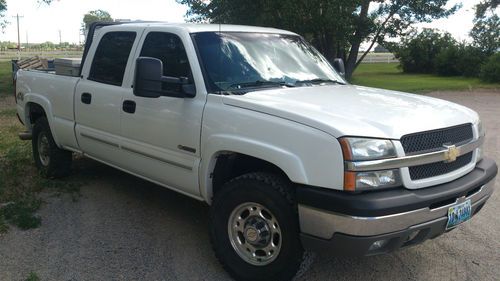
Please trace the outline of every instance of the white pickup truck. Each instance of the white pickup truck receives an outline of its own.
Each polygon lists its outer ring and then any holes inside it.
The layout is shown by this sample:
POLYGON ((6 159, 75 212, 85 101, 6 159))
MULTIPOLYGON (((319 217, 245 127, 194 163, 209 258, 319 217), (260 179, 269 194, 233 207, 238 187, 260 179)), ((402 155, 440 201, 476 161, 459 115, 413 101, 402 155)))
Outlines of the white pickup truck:
POLYGON ((226 270, 238 280, 287 280, 295 275, 303 259, 305 249, 322 250, 337 255, 375 255, 417 244, 451 230, 477 213, 492 194, 497 167, 494 161, 483 156, 482 145, 485 133, 478 115, 470 109, 445 101, 423 96, 351 85, 343 77, 343 63, 337 59, 332 66, 299 35, 287 31, 268 28, 226 25, 148 23, 107 24, 97 23, 91 27, 78 77, 71 77, 40 71, 17 71, 15 92, 18 116, 27 129, 19 135, 23 139, 32 139, 34 159, 43 176, 58 177, 69 173, 73 153, 78 153, 204 202, 210 205, 210 233, 215 253, 226 270))

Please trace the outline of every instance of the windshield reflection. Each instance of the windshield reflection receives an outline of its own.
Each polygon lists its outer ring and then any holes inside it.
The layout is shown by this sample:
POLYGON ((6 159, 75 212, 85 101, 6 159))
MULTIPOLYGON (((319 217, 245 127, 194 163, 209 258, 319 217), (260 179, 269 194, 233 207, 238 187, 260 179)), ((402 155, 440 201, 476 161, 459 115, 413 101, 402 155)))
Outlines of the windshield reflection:
POLYGON ((228 91, 249 88, 258 88, 292 86, 301 86, 326 83, 345 83, 341 76, 337 74, 327 61, 312 47, 299 36, 278 34, 230 32, 226 33, 205 32, 193 34, 193 36, 204 70, 208 91, 213 92, 228 91))

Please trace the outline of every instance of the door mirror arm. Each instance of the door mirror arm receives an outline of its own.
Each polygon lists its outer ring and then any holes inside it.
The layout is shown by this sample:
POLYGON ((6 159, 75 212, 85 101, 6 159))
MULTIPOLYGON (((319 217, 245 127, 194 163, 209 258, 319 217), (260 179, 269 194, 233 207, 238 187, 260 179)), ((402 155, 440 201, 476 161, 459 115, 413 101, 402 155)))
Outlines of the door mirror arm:
POLYGON ((194 84, 190 83, 190 79, 187 77, 176 77, 162 76, 161 78, 161 82, 165 83, 174 84, 180 84, 181 86, 182 94, 184 94, 185 95, 181 97, 189 98, 193 98, 194 97, 196 93, 196 89, 194 84))
POLYGON ((161 60, 155 58, 145 57, 138 57, 136 64, 136 72, 134 90, 134 95, 142 97, 153 98, 157 98, 161 96, 165 96, 181 98, 193 98, 196 94, 195 85, 191 83, 189 77, 177 77, 163 76, 163 65, 161 60), (166 91, 161 88, 163 83, 180 85, 181 92, 171 91, 166 91))

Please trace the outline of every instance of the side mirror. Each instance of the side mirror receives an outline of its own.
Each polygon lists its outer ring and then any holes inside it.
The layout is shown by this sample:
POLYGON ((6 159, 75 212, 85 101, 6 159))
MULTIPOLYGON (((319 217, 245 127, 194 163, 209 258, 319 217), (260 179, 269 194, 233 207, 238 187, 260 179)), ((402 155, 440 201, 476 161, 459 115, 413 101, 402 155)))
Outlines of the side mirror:
POLYGON ((145 57, 139 57, 136 62, 135 84, 134 87, 134 95, 142 97, 153 98, 157 98, 161 96, 162 92, 162 84, 161 80, 163 72, 163 66, 161 60, 155 58, 145 57))
POLYGON ((136 67, 134 91, 134 95, 142 97, 153 98, 157 98, 161 96, 166 96, 182 98, 189 97, 194 97, 196 93, 194 84, 190 83, 189 78, 185 77, 173 77, 163 76, 163 65, 162 61, 156 58, 146 57, 139 57, 136 62, 136 67), (162 86, 164 83, 176 85, 179 85, 179 91, 168 90, 164 90, 162 86))
POLYGON ((340 58, 336 58, 333 63, 333 66, 336 71, 343 77, 345 77, 345 66, 343 60, 340 58))

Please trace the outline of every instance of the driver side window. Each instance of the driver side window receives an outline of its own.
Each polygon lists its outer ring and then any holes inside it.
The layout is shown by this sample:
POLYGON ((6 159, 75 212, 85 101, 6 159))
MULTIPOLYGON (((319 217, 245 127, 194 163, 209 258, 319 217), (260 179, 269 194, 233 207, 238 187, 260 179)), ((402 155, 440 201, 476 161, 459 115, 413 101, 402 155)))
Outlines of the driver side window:
MULTIPOLYGON (((163 75, 177 78, 182 77, 188 77, 192 82, 192 76, 187 55, 181 40, 177 35, 163 32, 151 32, 146 36, 140 55, 142 57, 149 57, 156 58, 162 61, 163 67, 163 75)), ((162 90, 171 91, 181 91, 180 85, 163 83, 162 90)))

